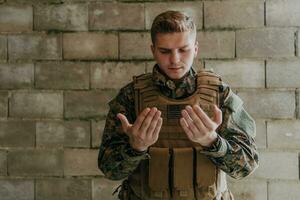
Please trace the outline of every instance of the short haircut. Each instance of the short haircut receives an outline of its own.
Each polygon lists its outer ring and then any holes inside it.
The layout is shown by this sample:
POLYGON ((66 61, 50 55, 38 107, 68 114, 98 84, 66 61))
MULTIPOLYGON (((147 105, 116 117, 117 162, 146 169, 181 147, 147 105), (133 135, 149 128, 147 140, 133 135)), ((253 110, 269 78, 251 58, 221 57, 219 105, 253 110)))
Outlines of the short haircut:
POLYGON ((164 33, 183 32, 190 31, 196 33, 196 26, 193 21, 192 17, 189 16, 182 12, 178 11, 174 11, 170 10, 157 15, 152 24, 151 31, 151 38, 153 45, 155 44, 156 36, 159 33, 164 33))

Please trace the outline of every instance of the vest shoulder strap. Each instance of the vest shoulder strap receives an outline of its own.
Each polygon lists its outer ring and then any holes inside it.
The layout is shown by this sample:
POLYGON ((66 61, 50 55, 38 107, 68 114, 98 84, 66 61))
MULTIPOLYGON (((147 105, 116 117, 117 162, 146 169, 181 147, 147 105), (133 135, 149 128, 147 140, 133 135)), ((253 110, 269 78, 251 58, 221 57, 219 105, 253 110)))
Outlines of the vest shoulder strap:
POLYGON ((201 85, 207 85, 216 86, 220 86, 222 85, 222 81, 221 76, 211 71, 202 69, 197 72, 197 86, 199 87, 201 85))
POLYGON ((152 85, 153 85, 152 82, 152 74, 150 73, 144 73, 146 74, 142 74, 138 76, 135 76, 133 77, 134 89, 142 89, 146 87, 148 87, 152 85))

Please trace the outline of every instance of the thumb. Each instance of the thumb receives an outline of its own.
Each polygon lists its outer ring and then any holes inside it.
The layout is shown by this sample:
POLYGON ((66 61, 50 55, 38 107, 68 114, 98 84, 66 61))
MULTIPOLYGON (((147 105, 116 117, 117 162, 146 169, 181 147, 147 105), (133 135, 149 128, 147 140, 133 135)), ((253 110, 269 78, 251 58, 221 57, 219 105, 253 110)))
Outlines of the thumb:
POLYGON ((222 112, 215 104, 214 107, 214 117, 213 121, 219 126, 222 122, 222 112))
POLYGON ((125 115, 124 115, 120 113, 119 114, 118 112, 117 117, 121 122, 122 124, 122 128, 125 133, 127 133, 128 128, 132 126, 131 125, 128 121, 128 120, 125 115))

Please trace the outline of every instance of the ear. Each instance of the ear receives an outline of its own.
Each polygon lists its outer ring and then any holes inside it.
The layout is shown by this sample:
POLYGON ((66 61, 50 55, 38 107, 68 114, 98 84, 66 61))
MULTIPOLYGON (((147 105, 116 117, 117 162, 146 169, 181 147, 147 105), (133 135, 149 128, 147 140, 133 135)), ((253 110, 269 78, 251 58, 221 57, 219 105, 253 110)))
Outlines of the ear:
POLYGON ((155 49, 155 48, 153 44, 151 46, 151 50, 154 57, 155 49))
POLYGON ((199 46, 198 45, 198 41, 195 41, 195 47, 194 45, 195 51, 194 58, 196 58, 198 54, 199 46))

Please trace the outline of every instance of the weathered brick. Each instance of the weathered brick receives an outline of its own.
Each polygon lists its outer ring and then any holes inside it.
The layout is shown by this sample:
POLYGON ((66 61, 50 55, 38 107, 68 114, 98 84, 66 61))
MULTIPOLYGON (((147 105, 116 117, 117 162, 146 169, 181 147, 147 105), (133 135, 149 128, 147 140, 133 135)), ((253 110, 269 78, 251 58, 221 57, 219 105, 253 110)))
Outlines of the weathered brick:
POLYGON ((199 2, 195 1, 197 2, 182 2, 162 3, 146 3, 145 6, 145 13, 146 29, 151 29, 151 26, 154 19, 157 15, 168 10, 173 10, 182 11, 186 13, 190 16, 192 16, 196 25, 197 29, 202 29, 203 14, 202 10, 203 10, 203 2, 199 2))
POLYGON ((299 26, 300 24, 300 15, 299 10, 300 6, 300 2, 296 0, 267 0, 266 3, 266 22, 268 26, 299 26))
POLYGON ((92 121, 92 147, 95 148, 100 146, 102 139, 103 132, 105 124, 105 120, 101 120, 99 121, 92 121))
POLYGON ((3 147, 33 147, 35 144, 35 135, 36 131, 35 126, 35 122, 31 121, 24 121, 15 120, 11 121, 0 121, 0 146, 3 147))
POLYGON ((62 93, 46 92, 17 92, 12 94, 10 105, 10 116, 13 117, 39 118, 61 118, 63 115, 63 97, 62 93))
POLYGON ((25 88, 29 88, 33 86, 34 76, 34 65, 30 63, 23 64, 19 63, 0 63, 0 88, 3 89, 10 89, 25 88))
POLYGON ((3 35, 0 35, 0 60, 6 60, 7 58, 7 37, 3 35))
POLYGON ((204 1, 204 24, 205 28, 213 28, 217 27, 226 28, 228 27, 233 28, 239 28, 260 27, 264 27, 264 2, 261 0, 248 0, 244 1, 204 1))
MULTIPOLYGON (((6 176, 7 174, 7 153, 6 151, 2 151, 1 149, 0 154, 0 176, 6 176)), ((1 193, 0 191, 0 195, 1 197, 1 193)), ((0 187, 1 188, 1 185, 0 187)), ((1 189, 0 190, 1 192, 1 189)))
POLYGON ((37 122, 36 127, 36 140, 37 146, 58 147, 90 147, 90 123, 85 121, 67 121, 63 122, 55 121, 44 121, 40 122, 37 122))
POLYGON ((153 59, 153 57, 150 46, 151 46, 152 42, 151 41, 150 33, 146 32, 144 33, 120 33, 120 58, 123 59, 153 59))
POLYGON ((277 121, 272 121, 268 122, 267 126, 268 144, 268 148, 289 149, 299 149, 300 147, 300 131, 299 133, 300 120, 275 120, 277 121))
POLYGON ((116 91, 107 91, 93 92, 79 91, 77 92, 66 92, 65 95, 65 101, 64 105, 65 109, 65 117, 68 118, 86 118, 103 117, 107 114, 108 108, 108 102, 116 95, 116 91))
POLYGON ((97 160, 98 156, 98 150, 82 149, 66 149, 64 153, 64 174, 68 176, 72 176, 91 175, 100 175, 102 174, 98 168, 97 160))
POLYGON ((0 117, 7 117, 8 115, 8 92, 0 92, 0 117))
POLYGON ((274 200, 281 200, 285 199, 292 200, 299 200, 300 189, 300 185, 299 180, 297 181, 270 181, 269 186, 269 199, 274 200))
POLYGON ((284 152, 274 151, 270 152, 260 151, 260 165, 258 169, 253 173, 252 178, 273 179, 294 180, 298 180, 299 176, 299 174, 298 153, 294 152, 284 152))
POLYGON ((88 8, 87 4, 60 4, 58 5, 40 5, 35 7, 34 18, 34 28, 37 30, 49 30, 53 29, 57 30, 61 30, 84 31, 88 31, 88 8))
POLYGON ((236 53, 237 57, 293 57, 295 53, 294 42, 294 34, 295 30, 291 29, 269 28, 263 29, 256 29, 238 30, 236 33, 236 53))
POLYGON ((300 87, 300 79, 299 81, 300 73, 299 68, 300 60, 298 59, 294 59, 292 60, 273 60, 267 61, 266 73, 267 81, 267 87, 269 88, 276 87, 280 87, 284 88, 291 87, 296 88, 300 87))
POLYGON ((45 179, 43 180, 37 180, 36 183, 36 200, 56 200, 60 199, 81 200, 90 200, 91 198, 91 180, 83 179, 45 179))
POLYGON ((235 54, 235 33, 232 31, 215 31, 211 32, 198 32, 197 37, 197 39, 199 43, 199 53, 198 57, 203 58, 234 58, 235 54))
POLYGON ((63 35, 63 53, 65 59, 80 59, 84 60, 93 59, 114 59, 118 58, 118 36, 113 33, 67 33, 63 35))
POLYGON ((52 176, 62 176, 63 172, 63 154, 62 150, 55 150, 31 149, 29 150, 22 149, 18 150, 13 150, 8 152, 8 171, 10 175, 15 176, 41 176, 45 175, 52 176))
POLYGON ((8 41, 9 59, 16 60, 21 59, 26 60, 30 59, 53 60, 60 60, 62 56, 61 55, 62 48, 60 35, 50 35, 38 33, 33 34, 13 35, 8 36, 8 41))
POLYGON ((10 179, 12 180, 0 180, 0 194, 1 200, 33 200, 34 198, 34 180, 17 180, 10 179))
POLYGON ((90 30, 101 30, 114 29, 112 30, 121 29, 126 29, 139 30, 144 29, 144 5, 140 3, 131 4, 127 3, 118 3, 112 2, 114 3, 93 3, 89 4, 89 10, 90 30))
POLYGON ((89 64, 81 62, 76 63, 74 62, 48 62, 44 63, 37 63, 35 73, 35 82, 36 80, 35 86, 36 88, 47 89, 89 89, 89 64))
POLYGON ((108 88, 119 89, 124 86, 128 83, 132 81, 132 77, 135 75, 139 75, 143 73, 145 73, 145 64, 143 63, 129 62, 107 62, 103 63, 92 63, 91 66, 91 87, 94 88, 108 88))
POLYGON ((285 91, 263 90, 252 90, 246 91, 238 92, 238 95, 243 99, 245 106, 251 115, 252 115, 256 118, 293 118, 295 111, 295 92, 290 90, 285 91))
POLYGON ((10 3, 23 4, 28 4, 33 5, 44 4, 57 3, 61 3, 65 0, 5 0, 10 3))
POLYGON ((0 32, 17 32, 32 31, 33 23, 33 11, 32 6, 24 5, 1 5, 0 8, 0 32))
POLYGON ((232 192, 235 199, 240 200, 267 200, 268 192, 267 186, 267 182, 262 180, 236 180, 230 179, 229 184, 229 188, 232 192))
POLYGON ((265 120, 261 120, 255 119, 256 127, 256 135, 255 140, 258 147, 258 148, 263 149, 267 148, 267 137, 266 124, 265 120))
POLYGON ((264 88, 265 86, 265 76, 264 61, 248 60, 236 60, 232 61, 205 61, 205 68, 208 69, 212 68, 214 71, 222 76, 222 80, 224 81, 232 87, 251 88, 264 88))
POLYGON ((93 179, 92 182, 92 200, 104 199, 107 200, 114 200, 118 199, 116 193, 113 197, 112 194, 115 190, 121 183, 121 181, 114 181, 103 178, 99 178, 101 179, 93 179))

